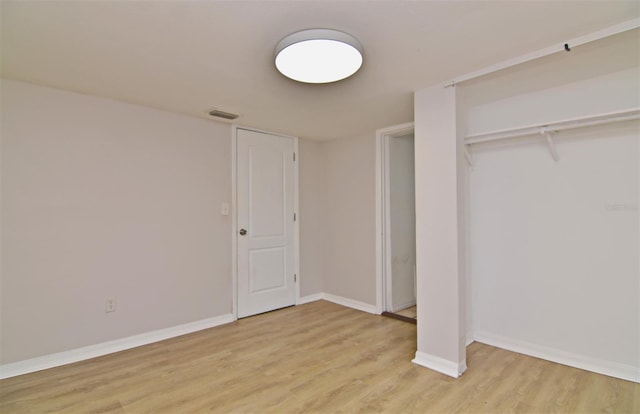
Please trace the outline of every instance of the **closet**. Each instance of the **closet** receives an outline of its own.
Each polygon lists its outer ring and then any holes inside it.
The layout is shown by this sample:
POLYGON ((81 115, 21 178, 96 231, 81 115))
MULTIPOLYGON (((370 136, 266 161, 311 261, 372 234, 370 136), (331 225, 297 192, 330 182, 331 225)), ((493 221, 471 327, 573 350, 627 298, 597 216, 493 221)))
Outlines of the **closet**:
POLYGON ((477 341, 618 377, 638 381, 640 369, 640 332, 639 201, 640 33, 635 29, 560 52, 456 85, 456 119, 467 165, 466 223, 468 258, 468 329, 477 341))

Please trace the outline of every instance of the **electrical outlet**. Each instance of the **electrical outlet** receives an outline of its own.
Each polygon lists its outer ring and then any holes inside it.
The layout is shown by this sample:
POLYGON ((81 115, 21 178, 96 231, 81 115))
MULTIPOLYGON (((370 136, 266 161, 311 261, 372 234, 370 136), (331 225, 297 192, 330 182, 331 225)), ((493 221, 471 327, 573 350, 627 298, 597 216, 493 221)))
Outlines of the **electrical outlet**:
POLYGON ((105 313, 109 313, 117 311, 116 310, 116 301, 114 297, 110 297, 106 299, 105 304, 105 313))

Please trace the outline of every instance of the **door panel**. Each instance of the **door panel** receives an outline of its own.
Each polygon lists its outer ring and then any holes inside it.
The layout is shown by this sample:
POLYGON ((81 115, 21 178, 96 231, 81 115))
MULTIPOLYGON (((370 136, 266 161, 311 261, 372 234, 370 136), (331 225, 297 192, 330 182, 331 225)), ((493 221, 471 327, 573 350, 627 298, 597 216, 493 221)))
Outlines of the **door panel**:
POLYGON ((278 248, 260 249, 255 249, 249 252, 249 293, 253 294, 269 290, 282 288, 286 286, 286 248, 278 248))
POLYGON ((248 316, 288 306, 295 304, 294 216, 294 139, 249 130, 237 129, 237 228, 239 232, 237 239, 238 317, 248 316))
POLYGON ((286 212, 286 198, 287 194, 285 184, 286 156, 291 157, 291 155, 283 154, 280 147, 272 148, 265 145, 254 145, 248 147, 249 155, 249 194, 250 198, 249 203, 249 218, 250 226, 248 230, 253 237, 285 237, 285 217, 277 212, 286 212))

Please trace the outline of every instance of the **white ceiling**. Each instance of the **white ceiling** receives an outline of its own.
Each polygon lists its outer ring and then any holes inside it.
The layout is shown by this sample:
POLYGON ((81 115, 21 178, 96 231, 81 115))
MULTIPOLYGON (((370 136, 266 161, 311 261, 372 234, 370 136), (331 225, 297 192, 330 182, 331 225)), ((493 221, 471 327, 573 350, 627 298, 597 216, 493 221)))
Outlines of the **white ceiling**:
POLYGON ((635 18, 640 15, 640 2, 598 1, 178 1, 27 2, 1 0, 1 68, 3 77, 119 100, 206 118, 208 110, 215 108, 240 114, 238 124, 315 139, 329 139, 352 136, 413 120, 413 91, 486 66, 635 18), (307 28, 332 28, 352 34, 362 43, 365 55, 363 69, 353 77, 333 84, 321 85, 299 84, 280 75, 273 66, 273 49, 280 39, 290 33, 307 28))

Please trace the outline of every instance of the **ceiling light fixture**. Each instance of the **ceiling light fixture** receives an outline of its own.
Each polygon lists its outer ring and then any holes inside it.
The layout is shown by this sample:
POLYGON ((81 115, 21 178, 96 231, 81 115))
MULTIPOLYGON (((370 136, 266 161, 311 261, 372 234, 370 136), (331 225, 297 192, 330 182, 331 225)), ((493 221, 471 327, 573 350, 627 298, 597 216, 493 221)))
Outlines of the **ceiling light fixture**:
POLYGON ((338 81, 347 78, 359 70, 363 61, 362 48, 357 39, 346 33, 330 29, 308 29, 291 34, 282 39, 277 45, 275 51, 275 65, 282 74, 296 81, 307 83, 328 83, 338 81))

